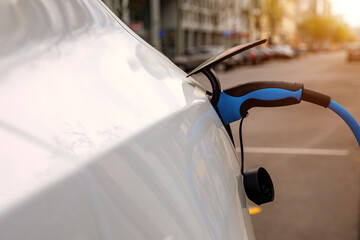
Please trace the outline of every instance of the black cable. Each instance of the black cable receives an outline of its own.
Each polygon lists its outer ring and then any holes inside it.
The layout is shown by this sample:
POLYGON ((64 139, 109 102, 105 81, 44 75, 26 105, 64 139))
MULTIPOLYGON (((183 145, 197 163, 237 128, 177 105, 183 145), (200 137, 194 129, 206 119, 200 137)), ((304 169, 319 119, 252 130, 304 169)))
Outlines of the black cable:
POLYGON ((242 124, 245 117, 243 117, 242 119, 241 117, 239 128, 239 136, 241 155, 241 173, 244 177, 245 176, 244 171, 244 151, 243 147, 242 134, 242 124))

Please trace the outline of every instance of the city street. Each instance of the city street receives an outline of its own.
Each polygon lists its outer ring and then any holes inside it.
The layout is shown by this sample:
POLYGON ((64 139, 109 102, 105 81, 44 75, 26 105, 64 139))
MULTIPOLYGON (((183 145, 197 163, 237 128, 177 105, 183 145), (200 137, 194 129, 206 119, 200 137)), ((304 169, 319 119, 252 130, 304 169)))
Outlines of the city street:
MULTIPOLYGON (((360 225, 360 159, 359 148, 354 137, 343 121, 336 115, 328 109, 303 102, 299 105, 276 108, 257 108, 251 109, 243 124, 243 136, 245 151, 245 170, 261 166, 266 168, 272 177, 275 189, 275 199, 273 203, 269 203, 261 206, 261 212, 252 216, 256 237, 261 240, 274 239, 340 239, 355 240, 360 239, 359 229, 360 225)), ((276 60, 256 66, 244 66, 219 74, 223 89, 245 82, 264 80, 275 80, 299 82, 304 83, 307 88, 327 94, 353 114, 360 122, 360 62, 346 62, 346 52, 332 52, 330 53, 309 54, 292 60, 276 60)), ((239 121, 231 125, 238 152, 239 152, 238 129, 239 121)), ((199 81, 208 86, 207 80, 202 76, 195 76, 199 81)), ((255 205, 249 201, 250 207, 255 205)))

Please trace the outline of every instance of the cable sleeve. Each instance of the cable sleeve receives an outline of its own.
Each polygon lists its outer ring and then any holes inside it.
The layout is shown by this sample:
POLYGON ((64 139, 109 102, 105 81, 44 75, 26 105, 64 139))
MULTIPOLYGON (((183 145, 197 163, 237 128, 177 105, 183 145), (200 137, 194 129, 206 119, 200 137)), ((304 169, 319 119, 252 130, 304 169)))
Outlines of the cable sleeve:
POLYGON ((329 106, 331 99, 330 97, 324 94, 304 88, 302 93, 301 100, 302 100, 322 106, 326 108, 329 106))
POLYGON ((355 119, 347 110, 337 103, 335 101, 331 100, 329 105, 328 108, 330 109, 342 118, 346 123, 349 127, 353 133, 360 147, 360 127, 356 120, 355 119))

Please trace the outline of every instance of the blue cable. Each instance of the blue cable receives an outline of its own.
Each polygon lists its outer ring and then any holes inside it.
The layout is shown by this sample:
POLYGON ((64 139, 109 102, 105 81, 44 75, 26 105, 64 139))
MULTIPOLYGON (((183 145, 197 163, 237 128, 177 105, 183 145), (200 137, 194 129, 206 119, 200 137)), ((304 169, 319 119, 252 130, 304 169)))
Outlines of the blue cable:
POLYGON ((328 107, 330 109, 341 117, 347 124, 353 133, 360 147, 360 127, 359 125, 352 115, 345 109, 340 105, 334 101, 332 99, 328 107))

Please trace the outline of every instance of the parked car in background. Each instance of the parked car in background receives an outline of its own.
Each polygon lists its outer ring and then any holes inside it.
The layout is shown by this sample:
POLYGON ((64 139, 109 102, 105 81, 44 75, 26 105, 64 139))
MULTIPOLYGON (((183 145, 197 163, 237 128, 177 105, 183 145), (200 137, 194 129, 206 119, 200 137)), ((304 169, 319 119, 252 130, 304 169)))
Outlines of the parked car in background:
POLYGON ((348 61, 359 60, 360 60, 360 42, 356 42, 358 43, 352 43, 348 46, 347 51, 347 57, 348 61))
MULTIPOLYGON (((244 190, 236 151, 224 126, 202 86, 132 31, 99 0, 1 0, 0 57, 0 137, 1 141, 0 164, 0 240, 50 240, 79 239, 94 240, 117 239, 157 240, 186 239, 255 239, 244 190)), ((219 50, 210 51, 205 54, 215 55, 219 50)))
POLYGON ((262 52, 262 57, 263 55, 262 59, 266 61, 272 59, 274 54, 273 50, 271 48, 264 46, 262 47, 257 47, 256 49, 261 52, 262 52))
MULTIPOLYGON (((222 46, 199 46, 201 47, 192 48, 187 50, 184 55, 181 55, 174 58, 173 61, 177 66, 183 70, 188 72, 192 70, 199 65, 208 59, 226 50, 226 48, 222 46)), ((223 71, 227 70, 233 66, 237 64, 237 62, 235 58, 231 58, 216 66, 218 70, 222 70, 223 71)))
POLYGON ((239 55, 241 55, 243 59, 244 64, 249 65, 255 65, 261 62, 261 60, 258 51, 254 48, 253 48, 246 51, 240 53, 239 55))
POLYGON ((237 54, 233 56, 230 59, 233 63, 234 66, 244 65, 245 64, 245 60, 243 55, 239 54, 237 54))
POLYGON ((257 63, 262 63, 267 60, 268 60, 268 56, 265 51, 264 51, 260 48, 258 47, 253 49, 255 50, 257 57, 257 63))
POLYGON ((288 58, 286 59, 294 58, 296 56, 295 51, 290 47, 292 46, 286 45, 275 45, 270 48, 273 50, 275 58, 288 58))
POLYGON ((302 55, 308 52, 309 50, 309 45, 305 43, 301 43, 299 44, 298 44, 294 50, 297 56, 302 55))

